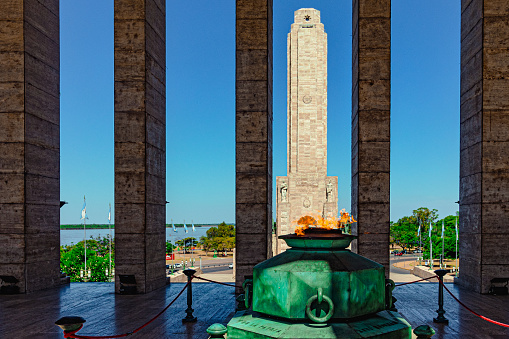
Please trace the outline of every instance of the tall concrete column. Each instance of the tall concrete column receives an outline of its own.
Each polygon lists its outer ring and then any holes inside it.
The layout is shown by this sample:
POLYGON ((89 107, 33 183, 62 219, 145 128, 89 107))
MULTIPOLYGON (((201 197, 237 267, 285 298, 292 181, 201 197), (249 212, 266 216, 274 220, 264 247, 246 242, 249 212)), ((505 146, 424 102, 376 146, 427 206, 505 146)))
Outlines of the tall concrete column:
POLYGON ((165 55, 165 0, 123 0, 115 2, 114 14, 115 84, 115 239, 116 292, 119 292, 119 275, 135 275, 138 293, 146 293, 165 285, 165 209, 166 137, 165 74, 166 70, 165 55))
POLYGON ((352 250, 386 266, 386 277, 389 273, 390 193, 390 92, 391 32, 391 0, 353 0, 353 31, 352 108, 352 214, 359 221, 353 225, 353 233, 360 238, 352 243, 352 250))
POLYGON ((488 292, 492 278, 509 276, 509 227, 507 223, 509 219, 509 31, 509 3, 501 1, 464 0, 461 3, 461 36, 460 161, 460 216, 459 220, 460 234, 459 242, 460 262, 460 271, 459 282, 470 289, 483 293, 488 292))
POLYGON ((258 263, 272 256, 272 121, 272 0, 236 0, 236 7, 236 261, 236 280, 238 284, 243 282, 245 275, 252 274, 252 268, 258 263))
POLYGON ((9 275, 19 279, 20 292, 28 292, 56 286, 60 283, 60 216, 59 212, 60 186, 59 92, 60 88, 59 75, 59 0, 40 1, 34 0, 9 0, 0 2, 0 227, 0 275, 9 275))

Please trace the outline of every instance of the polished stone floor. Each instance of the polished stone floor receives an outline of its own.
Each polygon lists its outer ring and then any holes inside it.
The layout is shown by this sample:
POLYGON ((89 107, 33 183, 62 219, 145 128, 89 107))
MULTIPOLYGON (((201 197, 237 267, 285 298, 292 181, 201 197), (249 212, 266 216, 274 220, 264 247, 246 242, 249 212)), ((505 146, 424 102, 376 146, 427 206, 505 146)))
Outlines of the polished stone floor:
MULTIPOLYGON (((397 299, 396 308, 409 322, 413 328, 425 324, 432 326, 437 333, 432 338, 450 338, 485 339, 492 338, 496 339, 509 338, 509 328, 496 325, 488 322, 477 317, 461 306, 444 289, 444 304, 445 316, 449 321, 448 325, 434 323, 432 318, 437 317, 438 301, 438 283, 417 283, 398 287, 394 291, 394 295, 397 299)), ((503 296, 483 295, 469 291, 451 283, 446 283, 447 287, 458 299, 475 312, 496 321, 509 324, 509 296, 503 296)))
MULTIPOLYGON (((24 295, 0 295, 0 338, 63 338, 62 330, 53 323, 62 316, 80 316, 86 319, 83 329, 77 334, 84 335, 112 335, 130 332, 142 325, 169 304, 185 285, 184 283, 174 283, 166 287, 144 295, 115 295, 113 283, 71 283, 70 286, 24 295)), ((186 292, 164 313, 156 320, 136 334, 128 338, 207 338, 206 329, 215 322, 226 324, 233 315, 235 298, 234 288, 210 283, 197 283, 193 285, 194 314, 198 319, 196 323, 183 325, 182 320, 186 315, 185 311, 187 307, 186 292)))
MULTIPOLYGON (((63 338, 62 331, 53 323, 62 316, 75 315, 80 316, 88 320, 79 335, 111 335, 129 332, 140 326, 159 312, 175 297, 185 284, 181 283, 174 283, 164 288, 145 295, 126 296, 114 294, 113 283, 73 283, 69 286, 25 295, 0 295, 0 338, 63 338)), ((445 293, 445 303, 446 317, 450 320, 449 325, 434 324, 432 320, 436 315, 438 283, 418 283, 395 288, 394 294, 397 299, 396 307, 414 328, 423 324, 430 324, 438 333, 432 338, 509 338, 509 329, 489 323, 473 315, 461 307, 449 296, 445 293)), ((186 292, 159 318, 142 330, 128 338, 207 338, 206 328, 216 322, 226 324, 233 315, 235 298, 232 287, 208 283, 193 284, 194 314, 199 319, 196 323, 183 325, 180 319, 185 318, 186 292)), ((499 296, 481 295, 463 289, 453 284, 447 284, 451 291, 472 309, 485 316, 501 322, 509 323, 509 296, 499 296)))

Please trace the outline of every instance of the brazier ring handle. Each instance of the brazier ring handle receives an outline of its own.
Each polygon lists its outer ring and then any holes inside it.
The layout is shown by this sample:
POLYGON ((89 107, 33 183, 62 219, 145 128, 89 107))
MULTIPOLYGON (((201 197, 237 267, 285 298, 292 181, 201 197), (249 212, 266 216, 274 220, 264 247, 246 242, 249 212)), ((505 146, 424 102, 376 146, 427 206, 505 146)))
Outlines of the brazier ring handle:
POLYGON ((323 294, 323 289, 318 287, 317 294, 310 297, 307 302, 306 307, 306 314, 310 320, 314 322, 321 323, 328 321, 332 316, 334 312, 334 305, 331 299, 327 296, 323 294), (324 302, 328 303, 329 309, 327 314, 321 317, 312 313, 311 306, 314 301, 317 301, 316 306, 319 311, 315 313, 321 312, 321 308, 318 307, 324 302))

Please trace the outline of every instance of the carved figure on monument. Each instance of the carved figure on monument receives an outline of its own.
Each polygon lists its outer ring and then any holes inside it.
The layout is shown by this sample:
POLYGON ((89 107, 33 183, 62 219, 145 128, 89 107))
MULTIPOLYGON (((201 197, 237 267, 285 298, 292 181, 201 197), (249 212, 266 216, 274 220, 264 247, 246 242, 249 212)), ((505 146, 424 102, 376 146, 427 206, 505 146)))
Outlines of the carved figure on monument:
MULTIPOLYGON (((287 102, 287 176, 276 176, 276 186, 281 197, 277 203, 277 221, 280 226, 286 223, 286 227, 277 227, 277 236, 295 232, 299 218, 320 210, 324 217, 338 215, 337 194, 337 177, 327 175, 327 35, 320 20, 320 11, 310 8, 303 8, 294 12, 294 22, 291 26, 287 41, 287 61, 288 81, 287 102)), ((279 254, 287 248, 286 242, 277 239, 275 253, 279 254)))
POLYGON ((329 202, 333 201, 333 194, 332 196, 333 189, 333 185, 332 181, 328 181, 327 185, 326 194, 326 198, 327 202, 329 202))
POLYGON ((286 182, 282 182, 281 187, 281 201, 283 202, 287 202, 287 194, 288 186, 286 182))

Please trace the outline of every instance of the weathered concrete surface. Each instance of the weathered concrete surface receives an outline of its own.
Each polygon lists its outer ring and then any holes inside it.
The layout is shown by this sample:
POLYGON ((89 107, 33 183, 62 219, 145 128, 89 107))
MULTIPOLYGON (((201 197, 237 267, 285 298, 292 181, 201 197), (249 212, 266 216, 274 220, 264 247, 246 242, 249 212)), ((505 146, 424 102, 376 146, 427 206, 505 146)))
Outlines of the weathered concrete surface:
MULTIPOLYGON (((338 178, 334 176, 327 176, 327 36, 320 18, 320 11, 310 8, 302 8, 294 12, 294 22, 288 35, 287 58, 288 81, 287 118, 288 151, 287 158, 287 176, 276 177, 277 199, 277 236, 295 232, 299 218, 305 215, 331 217, 338 216, 338 178)), ((278 254, 288 248, 284 240, 277 240, 274 253, 278 254)))
POLYGON ((509 60, 507 56, 509 48, 509 4, 501 1, 463 0, 461 19, 461 89, 460 107, 461 117, 460 124, 460 238, 459 242, 460 270, 459 283, 477 292, 485 293, 489 290, 491 278, 509 276, 509 255, 506 249, 509 244, 509 228, 506 221, 509 217, 509 60))
POLYGON ((116 292, 120 288, 118 274, 135 274, 138 292, 146 293, 165 285, 165 213, 166 143, 165 68, 165 0, 131 0, 129 1, 115 1, 114 16, 115 79, 115 184, 116 292))
POLYGON ((238 251, 235 260, 237 285, 243 283, 245 275, 251 275, 254 265, 272 256, 272 253, 272 126, 272 0, 237 0, 236 5, 236 238, 238 251))
POLYGON ((20 292, 29 292, 60 285, 60 236, 59 229, 60 173, 59 92, 60 88, 59 75, 60 54, 59 49, 59 0, 49 0, 42 2, 35 0, 9 0, 0 2, 0 193, 0 275, 12 275, 19 279, 20 292))
MULTIPOLYGON (((433 271, 429 270, 429 267, 425 266, 415 266, 412 270, 412 275, 425 279, 436 275, 433 271)), ((455 282, 455 277, 450 275, 446 275, 442 278, 444 282, 453 283, 455 282)), ((427 280, 429 282, 438 282, 438 278, 435 278, 427 280)))
POLYGON ((353 225, 352 232, 360 238, 352 243, 352 250, 385 266, 387 278, 389 273, 390 163, 390 95, 391 25, 391 0, 353 0, 353 45, 352 50, 353 58, 352 81, 352 192, 351 207, 352 215, 359 221, 353 225))

